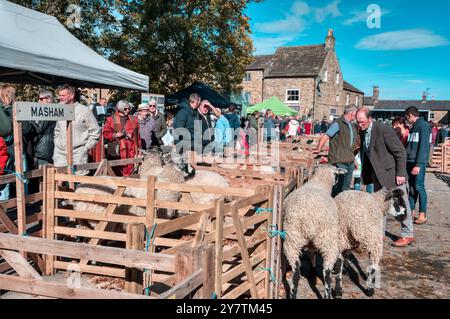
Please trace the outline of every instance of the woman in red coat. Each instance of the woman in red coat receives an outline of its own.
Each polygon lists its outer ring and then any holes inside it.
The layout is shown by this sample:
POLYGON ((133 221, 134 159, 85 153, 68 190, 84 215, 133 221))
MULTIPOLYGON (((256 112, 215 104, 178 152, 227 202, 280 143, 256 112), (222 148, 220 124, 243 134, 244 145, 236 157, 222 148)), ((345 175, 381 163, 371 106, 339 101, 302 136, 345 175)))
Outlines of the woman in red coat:
POLYGON ((3 175, 7 164, 8 159, 7 146, 4 139, 1 136, 0 138, 0 175, 3 175))
MULTIPOLYGON (((130 106, 128 102, 123 99, 116 104, 116 112, 111 116, 107 118, 104 125, 103 134, 104 138, 108 143, 107 157, 110 159, 127 159, 136 157, 141 146, 141 140, 139 134, 139 126, 136 118, 130 115, 130 106)), ((134 168, 133 163, 128 165, 120 166, 114 169, 117 176, 128 176, 132 175, 134 168)))

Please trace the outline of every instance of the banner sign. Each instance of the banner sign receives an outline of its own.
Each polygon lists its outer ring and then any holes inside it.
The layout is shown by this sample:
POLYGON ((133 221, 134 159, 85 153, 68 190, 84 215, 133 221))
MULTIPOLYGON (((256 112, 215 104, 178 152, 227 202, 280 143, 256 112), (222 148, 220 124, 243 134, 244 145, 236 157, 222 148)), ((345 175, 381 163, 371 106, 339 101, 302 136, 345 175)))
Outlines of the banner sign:
POLYGON ((21 121, 71 121, 75 120, 75 116, 74 112, 75 104, 42 104, 35 102, 16 102, 16 119, 14 120, 21 121))

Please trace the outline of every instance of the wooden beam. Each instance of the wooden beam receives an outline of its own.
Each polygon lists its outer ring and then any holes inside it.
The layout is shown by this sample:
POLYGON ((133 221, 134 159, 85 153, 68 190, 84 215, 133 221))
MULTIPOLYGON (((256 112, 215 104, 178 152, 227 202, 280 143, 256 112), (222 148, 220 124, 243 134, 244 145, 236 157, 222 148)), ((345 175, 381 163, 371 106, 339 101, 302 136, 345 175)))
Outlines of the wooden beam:
POLYGON ((20 277, 29 279, 33 279, 42 280, 42 278, 34 269, 23 256, 16 252, 12 251, 4 250, 0 250, 0 254, 5 260, 17 273, 20 277))
MULTIPOLYGON (((56 184, 55 177, 56 169, 48 167, 47 172, 47 184, 46 188, 48 193, 47 192, 47 197, 46 201, 47 205, 46 210, 46 238, 53 240, 55 235, 54 230, 56 220, 54 215, 55 211, 55 197, 56 184)), ((54 271, 54 256, 49 253, 45 258, 45 269, 46 267, 45 274, 48 275, 53 275, 54 271)))
POLYGON ((5 275, 0 275, 0 289, 9 291, 13 291, 28 294, 58 298, 69 299, 154 299, 154 298, 141 295, 99 289, 89 288, 71 288, 60 284, 34 279, 29 279, 5 275))
POLYGON ((2 208, 0 208, 0 223, 1 223, 5 226, 7 231, 13 234, 18 234, 18 229, 14 222, 8 217, 2 208))
POLYGON ((234 206, 232 211, 232 215, 233 223, 236 229, 236 233, 241 251, 242 262, 244 265, 248 280, 250 284, 250 291, 253 299, 258 299, 258 292, 256 288, 256 282, 253 273, 245 238, 243 229, 240 220, 238 212, 238 207, 234 206))
POLYGON ((202 284, 203 274, 203 269, 199 269, 191 275, 181 282, 177 284, 169 290, 158 296, 158 299, 182 299, 191 293, 196 289, 202 284))
POLYGON ((209 214, 205 213, 202 213, 202 215, 200 219, 194 239, 192 245, 192 247, 199 245, 203 240, 205 235, 206 229, 208 222, 209 218, 209 214))
POLYGON ((61 174, 55 174, 55 181, 64 181, 78 183, 84 183, 88 184, 108 186, 115 187, 125 187, 142 188, 142 189, 146 188, 147 184, 146 180, 137 179, 131 178, 118 177, 102 176, 92 177, 94 176, 84 176, 61 174))
POLYGON ((54 193, 56 199, 67 199, 83 201, 98 203, 110 204, 114 204, 134 206, 138 206, 145 207, 146 205, 146 200, 144 199, 123 197, 116 197, 112 195, 88 194, 84 194, 69 192, 55 191, 54 193))
POLYGON ((111 247, 99 246, 94 246, 87 244, 60 241, 31 237, 27 237, 9 234, 0 234, 0 249, 25 250, 40 254, 50 254, 63 257, 79 259, 86 259, 93 260, 100 262, 138 268, 149 268, 162 271, 175 272, 174 261, 174 256, 161 253, 153 254, 142 251, 137 251, 111 247))

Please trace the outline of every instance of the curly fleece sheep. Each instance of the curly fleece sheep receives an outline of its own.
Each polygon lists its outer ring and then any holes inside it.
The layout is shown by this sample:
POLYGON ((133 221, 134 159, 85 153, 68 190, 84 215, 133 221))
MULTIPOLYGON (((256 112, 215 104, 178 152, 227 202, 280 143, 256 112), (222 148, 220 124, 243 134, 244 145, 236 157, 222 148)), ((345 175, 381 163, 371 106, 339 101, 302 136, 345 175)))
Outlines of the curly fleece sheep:
MULTIPOLYGON (((215 172, 205 170, 197 169, 194 176, 185 183, 191 185, 196 185, 211 186, 222 187, 224 188, 229 187, 229 183, 224 177, 219 174, 215 172)), ((197 193, 193 192, 191 195, 193 202, 197 204, 207 204, 216 200, 223 198, 223 196, 215 194, 207 193, 197 193)))
POLYGON ((342 297, 342 270, 345 258, 352 249, 359 249, 369 254, 370 264, 368 268, 367 283, 367 293, 373 296, 376 280, 375 276, 379 268, 379 263, 382 257, 383 252, 384 220, 385 216, 388 212, 401 222, 406 218, 406 204, 402 197, 404 194, 402 190, 398 189, 390 191, 384 189, 374 194, 370 194, 365 192, 353 191, 346 191, 336 196, 335 200, 338 210, 339 236, 339 249, 342 254, 338 259, 336 265, 337 272, 336 277, 336 288, 335 294, 337 298, 342 297))
MULTIPOLYGON (((184 183, 184 175, 181 171, 177 169, 176 165, 168 164, 163 166, 159 153, 151 152, 143 160, 140 170, 140 178, 145 179, 150 176, 156 176, 156 180, 161 182, 180 183, 184 183)), ((116 189, 115 187, 86 184, 80 184, 75 191, 77 193, 106 195, 112 195, 116 189)), ((82 201, 73 201, 74 210, 98 213, 102 213, 108 204, 91 203, 82 201)), ((118 214, 129 214, 139 216, 145 216, 146 211, 146 207, 131 206, 131 207, 120 205, 115 212, 118 214)), ((159 200, 178 202, 181 197, 181 192, 165 190, 157 190, 156 197, 159 200)), ((128 187, 124 193, 124 197, 141 198, 146 198, 147 189, 128 187)), ((164 218, 173 218, 175 214, 175 210, 158 210, 158 216, 164 218)), ((97 224, 97 222, 88 222, 93 229, 97 224)))
POLYGON ((333 266, 337 259, 339 254, 338 239, 338 209, 331 195, 332 188, 335 182, 336 174, 340 174, 345 171, 328 165, 323 165, 318 168, 310 181, 303 186, 291 193, 284 201, 284 228, 287 234, 284 243, 284 251, 288 261, 294 273, 291 290, 291 296, 296 298, 298 281, 300 274, 300 268, 299 255, 302 249, 308 247, 312 247, 320 252, 324 260, 324 267, 323 274, 325 285, 325 298, 331 298, 331 278, 333 266))

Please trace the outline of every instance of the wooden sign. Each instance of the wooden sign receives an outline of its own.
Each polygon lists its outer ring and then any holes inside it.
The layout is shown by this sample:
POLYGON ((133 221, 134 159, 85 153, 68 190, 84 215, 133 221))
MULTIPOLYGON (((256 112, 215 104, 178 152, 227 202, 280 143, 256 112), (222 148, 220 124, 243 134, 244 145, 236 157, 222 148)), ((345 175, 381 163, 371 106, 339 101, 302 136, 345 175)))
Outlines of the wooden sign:
POLYGON ((75 108, 74 104, 41 104, 33 102, 16 102, 16 120, 19 121, 73 121, 75 118, 74 108, 75 108))

